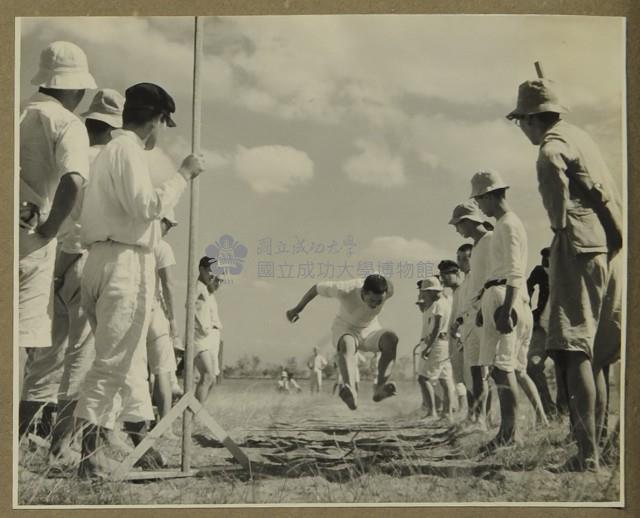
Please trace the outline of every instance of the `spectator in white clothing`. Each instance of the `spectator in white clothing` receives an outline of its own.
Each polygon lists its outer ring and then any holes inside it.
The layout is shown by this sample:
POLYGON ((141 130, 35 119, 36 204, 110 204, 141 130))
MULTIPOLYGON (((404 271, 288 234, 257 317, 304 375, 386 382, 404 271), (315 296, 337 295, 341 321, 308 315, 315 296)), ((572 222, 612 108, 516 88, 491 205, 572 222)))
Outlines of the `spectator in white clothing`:
MULTIPOLYGON (((152 83, 141 83, 126 89, 123 116, 123 129, 113 132, 113 138, 94 161, 90 180, 86 188, 81 216, 82 238, 90 249, 83 273, 81 289, 82 302, 94 331, 96 356, 83 384, 75 415, 86 423, 82 443, 82 459, 78 475, 83 478, 109 476, 114 466, 101 449, 104 429, 112 430, 117 420, 122 421, 134 444, 140 444, 146 431, 146 422, 154 418, 147 384, 146 339, 155 292, 154 250, 161 236, 158 222, 177 202, 188 181, 203 172, 203 158, 192 155, 185 158, 179 170, 160 187, 153 188, 145 150, 154 148, 159 132, 163 126, 176 126, 170 116, 175 110, 173 99, 164 89, 152 83)), ((138 466, 154 468, 165 463, 161 455, 151 447, 139 460, 138 466)))

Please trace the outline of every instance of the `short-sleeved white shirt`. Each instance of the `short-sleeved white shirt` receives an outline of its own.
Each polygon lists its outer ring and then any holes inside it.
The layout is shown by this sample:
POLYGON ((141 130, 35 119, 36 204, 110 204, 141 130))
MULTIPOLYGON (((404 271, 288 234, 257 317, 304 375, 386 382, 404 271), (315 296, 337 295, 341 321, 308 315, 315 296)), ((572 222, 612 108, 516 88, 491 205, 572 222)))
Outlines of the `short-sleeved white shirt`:
POLYGON ((519 288, 526 296, 527 291, 525 286, 528 248, 526 231, 521 221, 514 212, 509 211, 497 220, 489 246, 489 254, 490 266, 487 280, 506 280, 508 286, 519 288))
POLYGON ((214 294, 210 293, 206 285, 202 281, 197 281, 195 314, 196 320, 196 328, 195 339, 200 340, 209 335, 214 328, 219 330, 223 329, 218 312, 218 306, 214 294))
POLYGON ((20 119, 20 201, 27 201, 37 205, 42 215, 46 216, 50 210, 54 195, 61 177, 67 173, 74 172, 86 179, 89 171, 89 141, 86 128, 79 118, 61 104, 57 99, 39 92, 27 101, 20 119))
POLYGON ((340 306, 334 321, 334 327, 338 326, 342 328, 351 329, 356 331, 360 331, 377 322, 377 317, 381 311, 384 303, 375 308, 371 308, 362 300, 361 291, 364 283, 364 279, 354 279, 343 281, 327 281, 318 283, 316 286, 318 294, 325 297, 337 298, 340 302, 340 306))
POLYGON ((170 244, 164 239, 160 239, 160 240, 154 250, 156 263, 156 270, 159 270, 168 267, 176 265, 176 261, 174 253, 170 244))
MULTIPOLYGON (((441 316, 438 330, 438 334, 448 332, 451 310, 451 300, 449 297, 441 296, 423 313, 423 338, 426 340, 434 331, 436 316, 441 316)), ((446 338, 436 340, 430 354, 429 358, 435 361, 441 361, 449 358, 448 343, 446 338)))
MULTIPOLYGON (((62 224, 58 233, 58 242, 60 247, 63 252, 70 254, 82 253, 85 249, 82 243, 81 236, 81 231, 80 218, 86 185, 86 182, 78 193, 74 207, 69 215, 62 224)), ((89 155, 91 165, 99 153, 104 147, 104 145, 94 145, 89 148, 89 155)))
POLYGON ((456 292, 456 296, 455 315, 452 311, 452 318, 456 318, 463 316, 467 313, 477 311, 479 304, 477 297, 487 281, 490 267, 490 245, 492 232, 487 232, 473 247, 472 253, 470 259, 470 272, 466 275, 464 283, 460 286, 456 292))
POLYGON ((169 243, 163 239, 160 239, 154 250, 154 253, 156 265, 156 297, 159 302, 163 302, 163 295, 162 286, 158 272, 159 270, 176 265, 175 255, 169 243))

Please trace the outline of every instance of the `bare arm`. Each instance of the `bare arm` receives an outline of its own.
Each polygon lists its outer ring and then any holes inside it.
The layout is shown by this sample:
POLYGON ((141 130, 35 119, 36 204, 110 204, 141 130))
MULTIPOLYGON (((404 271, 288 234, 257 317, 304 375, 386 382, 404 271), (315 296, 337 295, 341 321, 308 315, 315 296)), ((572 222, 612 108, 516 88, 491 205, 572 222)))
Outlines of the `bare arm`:
POLYGON ((504 303, 499 310, 496 322, 496 329, 503 334, 507 334, 513 330, 510 319, 510 315, 512 310, 514 301, 516 296, 517 288, 507 285, 505 299, 504 303))
POLYGON ((165 313, 169 321, 171 334, 172 337, 178 336, 178 330, 174 310, 175 304, 174 306, 173 277, 173 268, 169 266, 158 270, 163 296, 165 313))
POLYGON ((438 337, 442 317, 439 315, 434 315, 434 324, 433 329, 430 335, 426 337, 424 337, 424 341, 426 345, 425 352, 424 350, 423 356, 425 357, 429 354, 435 343, 438 337))
POLYGON ((317 286, 313 285, 303 296, 299 302, 295 307, 291 309, 286 312, 287 319, 291 322, 295 322, 299 318, 298 316, 307 305, 318 295, 317 286))
POLYGON ((69 172, 62 176, 55 193, 51 209, 48 217, 37 229, 37 233, 46 239, 53 239, 57 234, 61 225, 71 212, 75 204, 79 192, 84 182, 83 178, 79 173, 73 172, 69 172))

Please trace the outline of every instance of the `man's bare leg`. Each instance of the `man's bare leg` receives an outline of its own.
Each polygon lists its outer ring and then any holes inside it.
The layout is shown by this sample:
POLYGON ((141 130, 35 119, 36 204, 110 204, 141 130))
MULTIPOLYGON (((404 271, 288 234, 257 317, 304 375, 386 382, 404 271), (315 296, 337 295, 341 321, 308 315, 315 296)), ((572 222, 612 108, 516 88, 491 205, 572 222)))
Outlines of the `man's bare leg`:
POLYGON ((422 405, 426 412, 428 417, 435 415, 435 396, 433 392, 433 389, 425 376, 419 375, 418 378, 418 383, 420 387, 422 399, 422 405))
POLYGON ((586 355, 580 352, 563 351, 559 354, 564 355, 563 364, 565 370, 562 375, 566 377, 569 399, 569 404, 573 417, 572 422, 574 435, 578 444, 578 456, 568 461, 566 469, 574 471, 581 471, 598 468, 598 454, 596 440, 596 385, 590 360, 586 355))
POLYGON ((534 408, 536 415, 536 422, 540 422, 545 427, 549 426, 549 422, 544 409, 540 395, 535 384, 525 371, 516 371, 516 379, 534 408))
POLYGON ((386 331, 381 336, 379 342, 379 348, 381 355, 378 364, 378 369, 377 378, 374 390, 373 400, 377 402, 382 400, 395 394, 396 392, 395 384, 387 382, 390 376, 396 357, 397 345, 399 340, 396 334, 390 331, 386 331))
POLYGON ((492 376, 496 384, 500 406, 501 420, 500 427, 497 436, 481 450, 489 452, 502 445, 512 444, 515 440, 516 426, 516 418, 518 405, 517 396, 517 382, 514 372, 508 372, 496 367, 492 368, 492 376))
POLYGON ((472 366, 471 368, 473 400, 474 401, 471 413, 473 420, 482 425, 486 425, 486 411, 488 392, 488 385, 483 367, 479 366, 472 366))
POLYGON ((155 375, 155 379, 153 391, 153 401, 158 409, 159 419, 163 418, 170 411, 172 402, 172 395, 171 372, 163 372, 155 375))
POLYGON ((443 388, 443 392, 446 396, 443 407, 443 415, 445 415, 451 420, 453 416, 453 409, 454 401, 456 401, 456 392, 455 387, 451 378, 447 378, 445 379, 440 379, 440 383, 443 388))
POLYGON ((356 356, 356 337, 345 333, 338 341, 338 347, 337 362, 343 382, 343 386, 339 390, 339 395, 351 410, 357 409, 357 394, 354 387, 356 376, 357 363, 356 356))
POLYGON ((213 372, 213 363, 209 349, 198 353, 195 358, 194 365, 198 369, 200 376, 198 383, 195 390, 195 395, 197 400, 204 405, 208 397, 215 380, 215 376, 213 372))

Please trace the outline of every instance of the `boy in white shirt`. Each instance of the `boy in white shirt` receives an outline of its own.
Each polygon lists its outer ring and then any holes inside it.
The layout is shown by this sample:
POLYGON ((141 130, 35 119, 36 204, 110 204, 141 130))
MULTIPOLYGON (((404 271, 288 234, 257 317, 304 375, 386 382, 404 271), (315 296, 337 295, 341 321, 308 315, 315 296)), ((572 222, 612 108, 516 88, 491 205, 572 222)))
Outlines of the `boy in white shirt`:
POLYGON ((196 320, 194 340, 194 352, 195 356, 194 365, 199 372, 200 376, 195 392, 196 397, 201 403, 205 402, 219 372, 218 357, 220 342, 220 332, 222 326, 218 312, 217 302, 214 295, 222 282, 221 278, 212 272, 211 267, 217 260, 204 255, 199 262, 199 277, 197 285, 196 314, 196 320))
POLYGON ((388 381, 393 363, 395 362, 398 337, 393 331, 382 328, 377 318, 386 300, 393 295, 393 284, 383 276, 378 274, 372 274, 365 278, 338 282, 328 281, 312 286, 295 307, 286 312, 287 319, 291 322, 296 322, 301 311, 318 295, 340 299, 340 307, 332 327, 333 340, 338 349, 338 364, 344 383, 339 392, 339 396, 351 410, 357 409, 357 393, 355 389, 356 371, 356 353, 358 349, 371 352, 380 352, 377 377, 374 389, 373 401, 377 402, 396 394, 396 385, 388 381))
POLYGON ((461 306, 458 320, 452 324, 452 329, 460 334, 463 347, 465 369, 471 370, 473 402, 470 415, 470 420, 478 423, 481 428, 486 428, 486 414, 487 398, 489 391, 487 380, 488 376, 488 369, 482 366, 479 360, 482 329, 476 325, 476 316, 480 308, 479 295, 484 284, 488 280, 489 258, 489 248, 492 232, 487 229, 485 218, 474 200, 470 200, 455 207, 450 223, 463 238, 471 238, 474 242, 470 259, 469 270, 466 280, 467 289, 461 306))
POLYGON ((488 275, 480 297, 483 328, 480 351, 480 363, 491 368, 491 374, 497 386, 501 413, 500 428, 495 438, 481 450, 488 454, 499 446, 512 444, 515 440, 517 408, 517 381, 515 371, 518 366, 518 355, 522 342, 533 322, 525 281, 527 253, 527 234, 521 221, 506 202, 506 191, 509 187, 495 171, 480 171, 471 178, 472 196, 485 215, 496 218, 496 223, 490 243, 488 275))
MULTIPOLYGON (((156 295, 147 336, 147 352, 149 371, 154 377, 152 400, 157 407, 159 419, 163 418, 170 411, 172 402, 172 382, 171 377, 176 369, 176 361, 173 349, 173 338, 177 333, 177 327, 174 313, 173 294, 173 282, 172 267, 176 265, 175 255, 170 245, 164 238, 172 227, 178 225, 172 210, 160 220, 162 236, 154 251, 156 262, 156 295)), ((169 431, 167 436, 173 435, 169 431)))
POLYGON ((442 296, 442 285, 437 277, 431 277, 422 281, 421 300, 424 302, 422 344, 418 366, 418 380, 422 389, 423 397, 428 416, 437 416, 435 397, 435 385, 440 382, 447 396, 443 405, 443 412, 450 419, 452 418, 455 395, 452 367, 449 355, 448 331, 451 308, 451 302, 449 298, 442 296))

